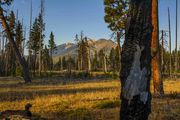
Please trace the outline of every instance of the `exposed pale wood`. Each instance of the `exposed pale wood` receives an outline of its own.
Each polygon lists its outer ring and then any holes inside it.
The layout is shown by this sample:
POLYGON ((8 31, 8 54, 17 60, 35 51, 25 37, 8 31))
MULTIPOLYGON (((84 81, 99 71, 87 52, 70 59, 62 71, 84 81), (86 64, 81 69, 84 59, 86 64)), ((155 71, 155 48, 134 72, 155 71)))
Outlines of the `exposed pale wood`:
POLYGON ((152 12, 152 0, 131 0, 130 3, 130 10, 128 16, 129 17, 127 22, 126 29, 126 34, 124 44, 123 44, 121 56, 122 66, 120 77, 121 81, 121 98, 122 102, 121 103, 120 120, 148 120, 148 117, 151 111, 151 95, 150 90, 151 68, 151 51, 152 29, 152 18, 151 20, 152 12))

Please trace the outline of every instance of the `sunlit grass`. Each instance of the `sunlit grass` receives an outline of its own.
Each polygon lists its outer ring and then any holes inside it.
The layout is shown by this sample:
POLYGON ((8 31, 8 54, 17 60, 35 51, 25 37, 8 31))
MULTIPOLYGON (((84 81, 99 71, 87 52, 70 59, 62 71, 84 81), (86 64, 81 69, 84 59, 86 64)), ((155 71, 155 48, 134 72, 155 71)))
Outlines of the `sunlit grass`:
MULTIPOLYGON (((85 82, 72 82, 64 84, 60 81, 53 81, 52 80, 53 84, 46 84, 46 83, 51 83, 51 81, 46 81, 40 82, 39 80, 33 81, 33 83, 27 85, 22 83, 23 81, 18 80, 16 81, 6 80, 8 81, 0 81, 0 111, 9 110, 24 109, 24 104, 30 103, 33 105, 32 110, 33 114, 40 115, 46 118, 53 119, 60 119, 61 116, 66 117, 71 116, 67 119, 76 119, 74 115, 78 115, 89 116, 89 112, 91 117, 95 117, 99 116, 100 118, 104 117, 104 119, 111 119, 105 116, 108 113, 113 113, 112 119, 118 119, 118 115, 119 108, 117 107, 119 103, 118 104, 120 93, 120 84, 118 80, 97 81, 97 82, 93 81, 85 82), (101 114, 100 117, 97 113, 101 114)), ((153 109, 156 111, 161 111, 164 115, 166 112, 166 105, 173 107, 171 112, 176 114, 180 113, 180 108, 173 108, 174 105, 180 105, 180 99, 163 98, 165 99, 153 99, 153 109), (159 106, 163 106, 160 109, 159 106)), ((168 94, 172 92, 180 93, 180 81, 165 81, 164 84, 165 93, 168 94)), ((157 117, 157 112, 153 112, 151 118, 157 117)))

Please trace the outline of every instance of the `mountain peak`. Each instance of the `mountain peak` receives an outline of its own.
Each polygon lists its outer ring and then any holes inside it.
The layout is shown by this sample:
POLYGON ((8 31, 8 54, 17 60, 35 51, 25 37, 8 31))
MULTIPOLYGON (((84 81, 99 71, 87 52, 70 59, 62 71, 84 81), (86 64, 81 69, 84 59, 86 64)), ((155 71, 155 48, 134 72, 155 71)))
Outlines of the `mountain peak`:
MULTIPOLYGON (((77 54, 77 45, 74 43, 66 43, 62 44, 56 47, 57 48, 53 50, 53 55, 54 57, 63 56, 71 55, 72 56, 76 56, 77 54)), ((108 53, 109 53, 111 49, 117 46, 116 43, 111 40, 107 40, 107 39, 102 38, 98 40, 88 40, 89 45, 92 46, 93 46, 93 48, 92 52, 95 51, 99 52, 102 48, 103 49, 108 53)))

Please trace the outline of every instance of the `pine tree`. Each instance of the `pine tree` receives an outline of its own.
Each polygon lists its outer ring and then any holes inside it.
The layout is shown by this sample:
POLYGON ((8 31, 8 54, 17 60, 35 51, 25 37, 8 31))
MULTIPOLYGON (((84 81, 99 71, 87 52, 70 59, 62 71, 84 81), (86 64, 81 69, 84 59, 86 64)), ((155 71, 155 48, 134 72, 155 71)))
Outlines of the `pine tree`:
POLYGON ((82 33, 81 31, 80 37, 79 39, 78 35, 76 35, 75 40, 77 43, 78 60, 78 69, 80 70, 84 70, 82 71, 86 70, 84 71, 89 72, 89 63, 90 65, 89 61, 90 57, 89 56, 89 47, 87 37, 84 37, 83 31, 82 33))
POLYGON ((84 37, 82 40, 81 45, 82 51, 81 49, 82 54, 81 52, 82 56, 82 70, 86 70, 84 71, 89 72, 89 53, 88 48, 89 48, 88 44, 87 37, 84 37))
POLYGON ((21 22, 19 20, 16 24, 16 26, 15 30, 16 34, 15 38, 17 46, 19 49, 22 55, 23 55, 23 50, 22 43, 24 40, 25 39, 23 35, 23 27, 21 22))
MULTIPOLYGON (((5 62, 6 64, 6 69, 5 67, 6 72, 6 76, 9 75, 13 75, 13 76, 15 75, 16 65, 16 58, 15 53, 12 46, 9 41, 8 42, 5 47, 6 47, 6 52, 7 50, 6 54, 6 58, 7 58, 5 62)), ((11 11, 9 16, 8 17, 7 21, 9 25, 12 35, 13 33, 13 37, 15 40, 15 33, 16 33, 15 29, 16 25, 15 20, 15 16, 13 11, 11 11)))
POLYGON ((56 45, 55 46, 54 35, 52 31, 50 34, 49 43, 49 45, 48 46, 50 51, 50 55, 52 60, 51 59, 52 62, 50 64, 50 70, 52 70, 53 69, 53 58, 52 57, 53 49, 54 49, 56 45))
POLYGON ((65 70, 67 67, 66 57, 64 55, 62 58, 62 67, 63 69, 61 70, 65 70))
MULTIPOLYGON (((110 52, 109 58, 110 62, 109 61, 112 73, 112 77, 114 78, 116 73, 116 52, 114 48, 112 48, 110 52)), ((118 56, 119 56, 119 55, 118 54, 118 56)), ((118 62, 119 62, 119 61, 118 60, 118 62)))
MULTIPOLYGON (((22 43, 25 39, 23 35, 23 28, 22 23, 18 20, 16 24, 15 30, 16 34, 15 38, 16 42, 16 44, 22 56, 23 56, 23 48, 22 43)), ((21 69, 18 61, 16 61, 16 74, 21 75, 22 70, 21 69)))
MULTIPOLYGON (((116 33, 116 37, 118 45, 119 53, 119 59, 120 57, 121 49, 120 40, 123 35, 123 32, 125 28, 125 23, 127 18, 128 6, 128 1, 126 0, 104 0, 105 10, 105 15, 104 19, 107 24, 108 24, 108 28, 115 33, 116 33)), ((120 63, 118 67, 120 68, 120 63)))
POLYGON ((102 68, 105 73, 107 72, 107 57, 105 53, 105 50, 103 49, 101 49, 98 54, 101 68, 102 68))
MULTIPOLYGON (((31 35, 32 23, 32 0, 30 2, 30 20, 29 33, 29 42, 28 40, 27 44, 30 43, 31 43, 31 37, 32 39, 31 35)), ((28 46, 28 55, 29 53, 28 58, 28 65, 31 72, 32 67, 31 62, 32 64, 32 51, 31 47, 28 46)))
POLYGON ((72 59, 70 55, 68 55, 67 64, 67 72, 69 77, 71 77, 72 67, 72 59))
POLYGON ((2 5, 7 4, 7 5, 11 4, 12 0, 7 0, 5 1, 0 1, 0 17, 1 15, 0 19, 2 23, 2 25, 4 29, 11 44, 14 49, 14 50, 16 54, 17 59, 18 57, 19 63, 20 63, 23 70, 22 69, 23 73, 23 76, 26 83, 31 82, 31 80, 29 74, 29 70, 26 62, 24 57, 22 56, 21 55, 18 49, 18 47, 17 47, 13 37, 13 32, 12 34, 9 26, 4 15, 3 11, 4 11, 2 7, 2 5))
POLYGON ((46 71, 50 69, 50 61, 49 50, 45 44, 45 47, 42 52, 42 68, 45 72, 46 73, 48 72, 46 71))
POLYGON ((43 32, 45 31, 44 15, 44 0, 41 0, 41 4, 40 8, 41 8, 39 15, 39 19, 38 19, 40 31, 39 36, 40 36, 39 41, 39 76, 41 76, 41 57, 42 57, 41 53, 43 48, 43 44, 44 38, 45 36, 43 32))
POLYGON ((107 24, 108 24, 108 28, 109 28, 114 32, 119 32, 124 30, 125 26, 125 22, 127 18, 127 10, 128 4, 127 0, 104 0, 105 10, 105 15, 104 19, 107 24))
POLYGON ((63 58, 59 57, 58 64, 58 70, 61 71, 61 70, 62 66, 61 68, 62 64, 62 59, 63 58))
POLYGON ((98 55, 97 51, 95 51, 93 61, 93 70, 96 71, 97 71, 99 66, 98 55))
POLYGON ((113 72, 115 72, 115 66, 116 62, 115 58, 116 56, 116 52, 114 48, 112 48, 110 52, 109 57, 110 62, 108 63, 110 63, 110 67, 113 72))
POLYGON ((39 41, 40 37, 39 33, 40 35, 40 30, 38 22, 38 20, 36 17, 32 26, 32 28, 30 32, 30 41, 28 41, 28 48, 32 50, 33 54, 33 58, 32 59, 33 63, 34 75, 35 77, 36 63, 37 55, 39 48, 39 41))
POLYGON ((77 45, 77 54, 78 52, 77 59, 78 69, 80 72, 81 68, 81 48, 80 44, 79 40, 80 42, 79 37, 77 33, 75 36, 75 41, 77 45))

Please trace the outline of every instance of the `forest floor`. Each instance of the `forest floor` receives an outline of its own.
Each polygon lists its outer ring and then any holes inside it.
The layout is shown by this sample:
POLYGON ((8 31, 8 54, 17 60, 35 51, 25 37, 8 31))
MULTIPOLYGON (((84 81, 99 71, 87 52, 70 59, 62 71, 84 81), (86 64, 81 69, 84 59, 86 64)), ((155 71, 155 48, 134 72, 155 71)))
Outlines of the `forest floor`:
MULTIPOLYGON (((119 108, 120 104, 119 100, 120 92, 120 84, 118 80, 100 80, 96 81, 94 80, 90 81, 86 81, 66 82, 59 80, 35 80, 29 84, 24 84, 22 80, 2 79, 0 82, 0 111, 11 110, 23 110, 26 103, 31 103, 33 106, 31 110, 33 114, 34 118, 40 116, 49 120, 119 120, 119 108)), ((165 96, 162 98, 153 98, 152 103, 152 112, 150 116, 150 120, 180 120, 180 80, 175 81, 171 80, 165 80, 164 82, 165 96)))

